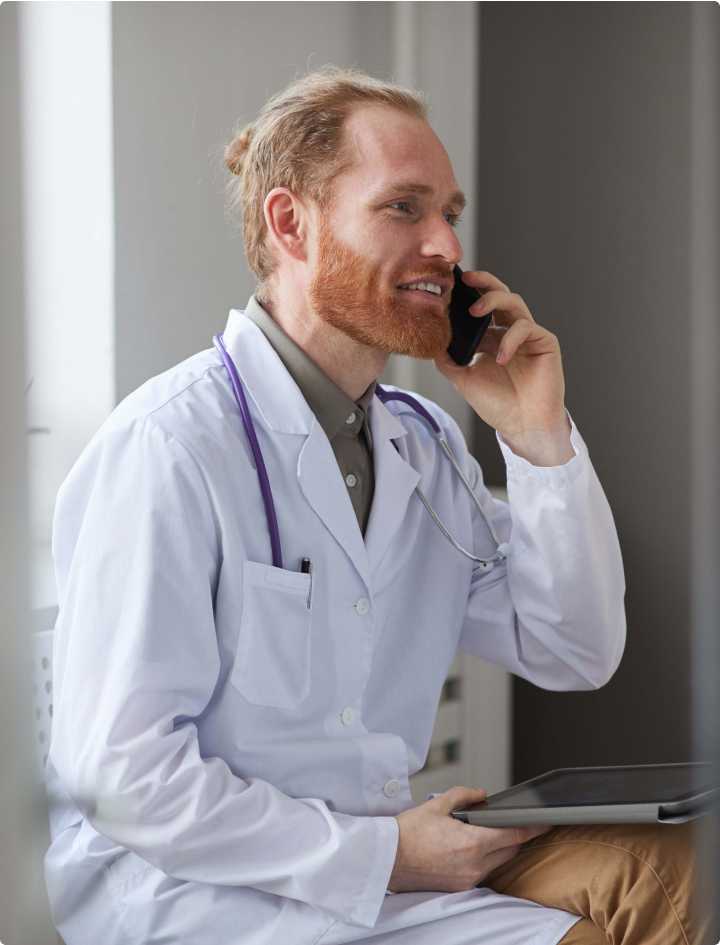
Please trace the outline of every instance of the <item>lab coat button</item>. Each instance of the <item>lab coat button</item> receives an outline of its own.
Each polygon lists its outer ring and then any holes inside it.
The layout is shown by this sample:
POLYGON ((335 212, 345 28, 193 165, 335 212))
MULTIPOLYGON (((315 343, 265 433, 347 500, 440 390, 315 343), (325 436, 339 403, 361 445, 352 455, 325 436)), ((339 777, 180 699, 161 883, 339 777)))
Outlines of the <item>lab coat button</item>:
POLYGON ((384 794, 388 797, 393 797, 397 795, 400 790, 400 783, 397 779, 392 779, 385 783, 383 790, 384 794))
POLYGON ((345 481, 348 486, 351 487, 355 486, 357 483, 357 478, 354 474, 350 473, 345 477, 345 481))
POLYGON ((346 425, 350 425, 354 423, 356 419, 356 414, 355 412, 351 412, 346 419, 346 425))
POLYGON ((365 615, 369 610, 369 601, 363 597, 358 599, 354 605, 356 612, 360 615, 365 615))
POLYGON ((350 725, 354 720, 355 715, 354 711, 352 707, 346 707, 341 714, 341 719, 344 725, 350 725))

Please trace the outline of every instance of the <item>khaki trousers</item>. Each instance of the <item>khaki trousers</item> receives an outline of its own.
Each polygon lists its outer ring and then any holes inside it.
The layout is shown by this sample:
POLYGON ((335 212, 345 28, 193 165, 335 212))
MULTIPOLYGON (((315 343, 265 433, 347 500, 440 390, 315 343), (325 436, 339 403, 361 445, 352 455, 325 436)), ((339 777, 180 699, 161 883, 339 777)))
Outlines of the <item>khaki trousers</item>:
POLYGON ((635 824, 557 827, 526 843, 512 860, 493 871, 481 884, 496 891, 567 911, 584 917, 562 938, 562 945, 714 945, 720 940, 720 929, 711 927, 713 918, 698 913, 694 899, 697 882, 693 836, 695 827, 702 829, 705 817, 693 822, 673 825, 635 824))

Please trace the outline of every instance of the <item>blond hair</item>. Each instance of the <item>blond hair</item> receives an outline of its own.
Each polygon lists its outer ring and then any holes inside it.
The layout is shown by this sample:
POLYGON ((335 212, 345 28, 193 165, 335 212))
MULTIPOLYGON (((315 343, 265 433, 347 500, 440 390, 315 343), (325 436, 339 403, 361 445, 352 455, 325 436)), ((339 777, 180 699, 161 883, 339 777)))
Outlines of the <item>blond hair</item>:
POLYGON ((266 102, 255 121, 244 126, 238 125, 224 152, 225 164, 234 176, 228 181, 226 209, 230 215, 241 209, 241 228, 247 261, 258 280, 256 295, 260 302, 270 299, 268 282, 275 271, 277 263, 267 244, 267 228, 263 210, 265 197, 274 187, 286 187, 299 197, 313 200, 323 214, 333 207, 335 178, 354 164, 343 137, 344 122, 356 105, 375 103, 393 107, 427 121, 429 106, 423 93, 389 82, 381 81, 357 69, 327 65, 297 79, 266 102))

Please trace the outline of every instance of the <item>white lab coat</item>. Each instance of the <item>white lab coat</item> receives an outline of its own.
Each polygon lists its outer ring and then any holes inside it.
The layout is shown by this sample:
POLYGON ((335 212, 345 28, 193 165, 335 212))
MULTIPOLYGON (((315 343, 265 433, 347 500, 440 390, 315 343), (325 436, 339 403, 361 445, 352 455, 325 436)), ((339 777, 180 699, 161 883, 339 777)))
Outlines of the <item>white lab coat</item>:
POLYGON ((54 720, 47 772, 52 842, 44 862, 52 916, 67 945, 170 945, 332 945, 371 938, 378 945, 412 926, 413 944, 555 945, 579 917, 482 888, 451 894, 435 892, 385 894, 398 843, 397 814, 413 805, 408 779, 425 761, 442 686, 458 647, 551 690, 592 690, 607 682, 620 662, 625 640, 623 565, 612 514, 579 432, 572 423, 573 458, 562 467, 535 468, 498 440, 508 469, 509 506, 492 498, 455 422, 431 400, 418 398, 444 429, 509 555, 506 561, 484 570, 456 551, 437 528, 413 490, 418 483, 457 540, 480 555, 496 552, 488 528, 431 434, 404 403, 370 403, 376 488, 365 541, 327 437, 264 334, 239 311, 231 310, 224 338, 242 380, 274 492, 284 565, 274 568, 257 474, 225 369, 213 346, 152 379, 122 401, 88 444, 58 492, 52 542, 60 606, 54 641, 54 720), (312 559, 312 576, 297 571, 303 555, 312 559))

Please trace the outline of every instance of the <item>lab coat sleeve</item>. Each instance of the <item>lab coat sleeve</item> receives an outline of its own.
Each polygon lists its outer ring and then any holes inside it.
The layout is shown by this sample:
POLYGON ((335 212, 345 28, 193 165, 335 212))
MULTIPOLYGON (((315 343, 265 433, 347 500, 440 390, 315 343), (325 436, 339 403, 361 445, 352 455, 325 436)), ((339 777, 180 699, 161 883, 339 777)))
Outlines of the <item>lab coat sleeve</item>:
POLYGON ((222 757, 202 757, 194 721, 209 705, 222 668, 212 609, 222 559, 221 534, 205 477, 192 455, 149 417, 96 436, 61 487, 55 507, 53 546, 60 610, 55 632, 54 713, 51 759, 70 797, 96 830, 174 878, 213 884, 245 886, 308 903, 343 921, 369 928, 376 923, 395 860, 399 826, 393 816, 356 816, 331 811, 322 799, 290 797, 262 778, 236 776, 222 757))
MULTIPOLYGON (((513 452, 499 433, 495 433, 506 464, 508 503, 493 497, 484 485, 480 467, 471 455, 466 454, 470 479, 502 545, 508 550, 506 560, 489 568, 474 566, 459 648, 498 665, 546 690, 585 690, 601 688, 613 676, 621 660, 626 640, 625 581, 621 552, 612 513, 581 436, 568 412, 574 456, 562 466, 537 467, 513 452)), ((474 552, 479 555, 493 554, 496 547, 481 513, 473 509, 474 552)))

